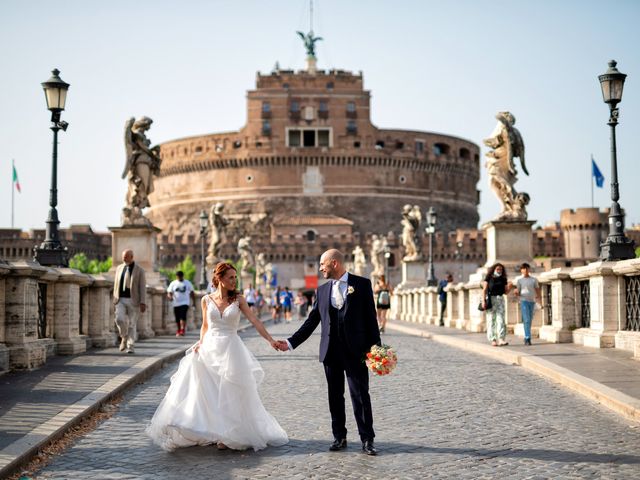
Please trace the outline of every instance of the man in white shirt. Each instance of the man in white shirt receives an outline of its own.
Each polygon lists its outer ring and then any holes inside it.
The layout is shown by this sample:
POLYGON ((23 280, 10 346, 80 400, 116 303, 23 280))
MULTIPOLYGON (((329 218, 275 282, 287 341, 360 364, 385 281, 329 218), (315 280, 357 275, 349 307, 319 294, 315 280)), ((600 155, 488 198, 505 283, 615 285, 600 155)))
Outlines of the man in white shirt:
POLYGON ((177 279, 171 282, 167 289, 167 296, 172 302, 177 328, 176 336, 184 336, 185 332, 188 309, 192 300, 195 306, 195 296, 193 286, 189 280, 184 279, 184 273, 179 270, 176 274, 177 279))

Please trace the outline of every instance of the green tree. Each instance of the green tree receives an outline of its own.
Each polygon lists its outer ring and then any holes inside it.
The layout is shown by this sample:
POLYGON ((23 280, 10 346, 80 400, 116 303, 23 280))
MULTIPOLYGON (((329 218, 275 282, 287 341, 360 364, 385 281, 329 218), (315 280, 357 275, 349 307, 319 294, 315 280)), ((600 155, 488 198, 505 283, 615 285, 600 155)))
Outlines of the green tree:
POLYGON ((636 247, 635 252, 635 254, 636 258, 640 258, 640 247, 636 247))
POLYGON ((181 270, 184 274, 184 278, 192 282, 194 282, 196 272, 196 268, 194 264, 190 255, 187 255, 182 262, 178 263, 175 268, 171 269, 165 268, 160 268, 159 270, 161 274, 167 277, 170 282, 176 279, 176 272, 181 270))
POLYGON ((89 260, 85 253, 77 253, 70 259, 69 264, 70 268, 76 269, 83 273, 94 274, 108 272, 112 265, 112 258, 110 257, 103 261, 96 259, 89 260))

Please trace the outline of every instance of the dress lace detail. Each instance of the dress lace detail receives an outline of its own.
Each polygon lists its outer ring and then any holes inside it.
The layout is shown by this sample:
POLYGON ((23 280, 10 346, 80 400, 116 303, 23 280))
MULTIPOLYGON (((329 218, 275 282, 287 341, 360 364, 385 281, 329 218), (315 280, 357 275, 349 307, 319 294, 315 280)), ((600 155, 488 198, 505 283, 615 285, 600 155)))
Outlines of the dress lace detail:
POLYGON ((241 312, 237 301, 231 304, 222 313, 211 297, 205 297, 207 318, 209 327, 198 353, 190 352, 181 360, 177 371, 171 378, 171 384, 164 398, 158 407, 146 431, 147 435, 159 446, 168 451, 183 447, 221 442, 233 449, 264 449, 267 445, 278 446, 288 443, 288 436, 272 415, 266 411, 258 393, 258 385, 263 381, 264 373, 259 363, 237 335, 241 312))

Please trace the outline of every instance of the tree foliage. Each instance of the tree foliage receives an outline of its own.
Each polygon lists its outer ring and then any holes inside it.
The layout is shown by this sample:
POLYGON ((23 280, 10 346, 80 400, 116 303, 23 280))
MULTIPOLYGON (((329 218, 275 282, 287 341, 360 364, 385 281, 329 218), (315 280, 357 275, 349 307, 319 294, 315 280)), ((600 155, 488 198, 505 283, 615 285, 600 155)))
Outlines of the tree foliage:
POLYGON ((159 268, 160 273, 167 277, 170 282, 176 279, 176 272, 181 270, 184 274, 184 278, 188 280, 193 283, 195 279, 196 269, 194 264, 190 255, 187 255, 182 262, 178 263, 175 268, 171 269, 165 268, 159 268))
POLYGON ((83 273, 91 274, 95 274, 108 272, 112 265, 112 258, 110 257, 103 261, 96 259, 89 260, 85 253, 77 253, 70 259, 69 264, 70 268, 76 269, 83 273))

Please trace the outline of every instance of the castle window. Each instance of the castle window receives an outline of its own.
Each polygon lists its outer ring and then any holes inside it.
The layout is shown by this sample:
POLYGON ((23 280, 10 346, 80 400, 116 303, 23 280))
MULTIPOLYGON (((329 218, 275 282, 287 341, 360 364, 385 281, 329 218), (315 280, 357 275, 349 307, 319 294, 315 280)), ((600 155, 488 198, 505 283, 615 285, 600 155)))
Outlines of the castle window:
POLYGON ((298 101, 291 101, 290 108, 290 112, 293 113, 299 113, 300 109, 300 105, 298 101))
POLYGON ((461 148, 459 152, 459 157, 466 160, 466 159, 470 159, 470 151, 466 148, 461 148))
POLYGON ((327 90, 329 90, 329 91, 333 90, 334 86, 334 82, 328 82, 326 85, 327 90))
POLYGON ((416 140, 415 145, 415 153, 419 155, 423 154, 425 149, 425 142, 422 140, 416 140))
POLYGON ((306 233, 306 240, 310 242, 315 242, 316 238, 316 232, 312 230, 308 230, 306 233))
POLYGON ((348 120, 347 125, 347 133, 350 134, 356 134, 357 132, 357 128, 356 121, 354 120, 348 120))
POLYGON ((438 156, 441 155, 449 155, 450 151, 450 149, 449 145, 442 143, 436 143, 433 147, 433 151, 434 155, 438 156))
POLYGON ((265 136, 270 136, 271 134, 271 126, 269 121, 268 120, 264 120, 262 124, 262 134, 265 136))
POLYGON ((355 102, 348 102, 346 106, 346 111, 350 113, 352 113, 356 111, 356 107, 355 102))
POLYGON ((300 141, 301 139, 301 134, 300 130, 289 130, 288 134, 288 146, 293 147, 299 147, 301 143, 300 141))
POLYGON ((235 148, 236 149, 241 147, 242 143, 240 140, 237 140, 233 142, 233 148, 235 148))
POLYGON ((376 150, 380 150, 384 148, 385 144, 386 143, 382 140, 377 140, 375 146, 376 150))
POLYGON ((306 147, 312 147, 316 146, 316 134, 315 130, 303 130, 303 146, 306 147))
POLYGON ((400 150, 404 148, 404 143, 401 141, 397 140, 395 144, 395 148, 400 150))
POLYGON ((356 148, 360 148, 361 144, 361 142, 359 141, 355 141, 353 145, 355 149, 356 148))
POLYGON ((406 177, 404 175, 400 175, 398 179, 401 184, 407 183, 406 182, 406 177))
POLYGON ((270 102, 266 101, 263 101, 262 104, 262 113, 271 112, 270 102))
POLYGON ((318 130, 318 146, 323 147, 329 147, 330 145, 330 141, 329 130, 318 130))
POLYGON ((325 101, 320 101, 319 106, 319 111, 322 112, 328 112, 328 103, 325 101))

